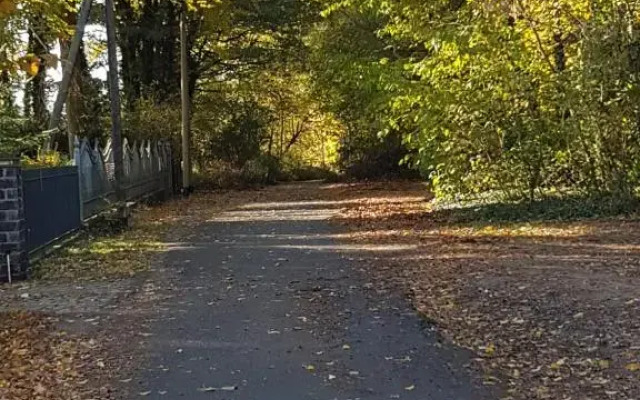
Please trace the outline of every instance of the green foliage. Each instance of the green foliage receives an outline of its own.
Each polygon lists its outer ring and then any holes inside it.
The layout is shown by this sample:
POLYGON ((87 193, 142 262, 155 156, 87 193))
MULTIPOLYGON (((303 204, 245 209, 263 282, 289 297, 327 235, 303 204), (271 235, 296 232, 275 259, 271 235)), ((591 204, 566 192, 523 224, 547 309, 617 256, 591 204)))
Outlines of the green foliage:
POLYGON ((155 98, 142 98, 136 101, 134 108, 123 113, 123 135, 132 141, 141 140, 166 139, 177 138, 179 134, 181 125, 181 113, 180 108, 167 104, 159 103, 155 98))
POLYGON ((0 132, 3 132, 0 136, 0 154, 16 156, 26 152, 31 152, 40 147, 45 137, 41 134, 36 134, 33 132, 38 132, 36 126, 30 119, 26 119, 16 115, 12 112, 0 113, 0 132))
POLYGON ((270 163, 270 159, 264 158, 260 158, 258 159, 250 160, 244 164, 241 170, 241 176, 244 182, 250 184, 266 184, 275 183, 275 177, 274 172, 277 173, 277 168, 278 164, 274 164, 270 163))
POLYGON ((341 118, 352 123, 360 134, 368 129, 383 134, 400 133, 408 153, 407 160, 433 182, 436 192, 440 197, 500 190, 512 196, 534 198, 556 188, 591 193, 616 193, 628 197, 637 185, 640 171, 640 92, 637 88, 640 70, 639 33, 640 2, 570 0, 534 2, 513 1, 501 2, 439 0, 435 1, 405 0, 393 1, 326 1, 326 20, 315 41, 319 82, 331 105, 341 118))
POLYGON ((273 184, 281 175, 280 168, 280 164, 278 160, 268 156, 261 156, 255 159, 247 161, 241 169, 227 162, 216 160, 210 160, 207 164, 204 169, 198 169, 195 175, 195 183, 199 188, 216 190, 221 189, 242 189, 256 187, 273 184))
MULTIPOLYGON (((80 0, 0 0, 0 127, 0 151, 16 155, 24 154, 34 160, 39 149, 48 136, 42 133, 46 128, 52 101, 51 91, 52 85, 46 73, 60 67, 60 56, 53 50, 59 45, 62 49, 62 57, 66 57, 67 48, 75 27, 75 16, 80 5, 80 0), (16 104, 18 97, 22 97, 22 104, 16 104)), ((90 138, 104 136, 104 130, 100 114, 106 111, 104 107, 104 94, 96 80, 91 79, 88 63, 81 52, 76 68, 76 77, 73 81, 67 109, 66 129, 90 138)), ((65 131, 52 133, 55 148, 68 153, 68 141, 65 131)), ((44 165, 48 165, 54 161, 43 161, 44 165)))
POLYGON ((240 98, 229 94, 205 100, 199 105, 194 115, 193 126, 194 136, 197 152, 195 156, 196 164, 203 166, 211 160, 220 160, 241 169, 248 161, 258 158, 261 153, 261 146, 267 138, 267 126, 269 117, 264 109, 250 99, 240 98))
POLYGON ((284 163, 297 162, 313 155, 314 162, 331 164, 335 157, 338 127, 331 115, 319 111, 318 102, 311 98, 310 81, 306 65, 308 51, 303 39, 319 18, 320 7, 316 1, 282 0, 264 2, 223 0, 215 2, 189 1, 125 0, 118 2, 118 8, 125 105, 125 130, 128 137, 147 137, 151 134, 177 138, 179 130, 179 78, 178 57, 180 44, 178 34, 179 17, 185 2, 188 6, 190 87, 193 103, 193 143, 194 163, 200 177, 219 182, 242 179, 263 181, 265 163, 268 170, 268 180, 273 180, 284 163))
POLYGON ((317 180, 332 182, 339 180, 339 174, 329 168, 310 165, 294 164, 284 165, 283 169, 278 176, 278 181, 319 181, 317 180))
POLYGON ((300 165, 313 166, 328 169, 336 165, 338 140, 345 129, 333 114, 323 109, 318 99, 314 96, 311 77, 302 63, 289 62, 284 64, 276 63, 255 77, 257 82, 248 87, 258 101, 269 113, 268 139, 266 149, 267 154, 279 159, 284 169, 300 165))
POLYGON ((400 126, 390 119, 392 102, 398 90, 398 84, 404 80, 402 65, 392 61, 403 44, 399 42, 383 40, 378 33, 385 25, 387 19, 369 8, 350 7, 344 5, 339 10, 336 4, 327 18, 310 37, 312 51, 313 79, 316 96, 323 100, 325 109, 335 115, 345 127, 338 150, 340 168, 354 178, 368 178, 403 175, 407 168, 400 163, 409 154, 400 139, 400 126))
MULTIPOLYGON (((499 191, 504 197, 534 200, 555 192, 633 198, 640 173, 640 0, 483 1, 479 0, 361 0, 191 1, 125 0, 117 2, 124 99, 124 131, 129 139, 172 138, 178 148, 180 127, 179 16, 188 5, 190 86, 193 102, 194 162, 202 174, 224 165, 241 179, 269 181, 275 176, 291 178, 322 175, 315 171, 342 171, 359 178, 403 176, 414 170, 431 180, 437 197, 450 198, 499 191)), ((37 123, 21 117, 6 86, 2 92, 4 137, 0 141, 0 152, 36 152, 44 113, 34 100, 42 100, 42 66, 48 54, 30 54, 29 48, 45 47, 72 32, 66 13, 77 8, 78 0, 43 2, 22 0, 19 7, 0 8, 1 21, 7 29, 0 38, 5 50, 3 85, 31 74, 32 112, 25 110, 37 123), (45 43, 38 44, 33 34, 26 47, 9 42, 26 29, 39 33, 45 43)), ((79 103, 77 132, 93 137, 105 136, 108 118, 100 86, 91 82, 80 90, 94 101, 79 103)))
POLYGON ((509 222, 556 221, 563 221, 625 216, 637 216, 640 209, 640 202, 636 197, 632 199, 608 196, 604 197, 588 197, 576 195, 556 195, 533 201, 524 200, 516 201, 506 201, 501 197, 471 202, 441 202, 430 215, 438 221, 455 224, 509 222))
POLYGON ((231 189, 245 188, 245 184, 242 179, 241 171, 228 163, 217 160, 209 160, 205 166, 201 166, 194 172, 194 185, 200 189, 208 190, 231 189))
POLYGON ((70 159, 66 156, 56 151, 51 151, 47 152, 38 152, 37 156, 31 157, 23 155, 21 160, 21 164, 23 168, 30 169, 51 168, 71 165, 70 159))
POLYGON ((20 35, 33 30, 33 25, 36 20, 41 25, 46 27, 47 37, 40 37, 40 41, 47 42, 57 38, 67 37, 72 33, 72 29, 67 22, 67 13, 74 12, 79 3, 79 0, 1 0, 0 5, 0 69, 15 75, 19 75, 25 79, 36 75, 41 65, 52 66, 56 63, 56 57, 50 54, 30 54, 23 41, 19 39, 20 35))

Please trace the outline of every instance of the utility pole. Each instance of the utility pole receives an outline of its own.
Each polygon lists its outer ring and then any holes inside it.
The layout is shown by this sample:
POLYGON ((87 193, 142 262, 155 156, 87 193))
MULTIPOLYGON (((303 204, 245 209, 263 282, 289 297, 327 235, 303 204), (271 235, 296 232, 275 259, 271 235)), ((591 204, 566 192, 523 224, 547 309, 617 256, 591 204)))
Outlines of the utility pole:
POLYGON ((69 51, 69 59, 62 62, 63 73, 63 77, 49 122, 48 129, 49 136, 45 143, 45 150, 50 150, 52 140, 51 136, 59 127, 61 117, 64 106, 68 96, 69 88, 71 83, 74 70, 87 23, 89 18, 92 2, 92 0, 83 0, 76 26, 76 31, 72 40, 69 51))
POLYGON ((123 190, 123 177, 124 173, 123 162, 123 156, 121 132, 121 107, 118 66, 116 36, 116 25, 113 0, 105 0, 105 18, 107 31, 108 61, 109 68, 108 75, 108 83, 110 100, 112 127, 111 137, 114 163, 116 197, 121 206, 125 199, 123 190))
POLYGON ((192 189, 191 184, 191 171, 192 167, 191 160, 191 102, 189 92, 188 40, 188 30, 186 9, 181 12, 180 27, 181 55, 181 91, 182 113, 182 160, 183 194, 189 194, 192 189))

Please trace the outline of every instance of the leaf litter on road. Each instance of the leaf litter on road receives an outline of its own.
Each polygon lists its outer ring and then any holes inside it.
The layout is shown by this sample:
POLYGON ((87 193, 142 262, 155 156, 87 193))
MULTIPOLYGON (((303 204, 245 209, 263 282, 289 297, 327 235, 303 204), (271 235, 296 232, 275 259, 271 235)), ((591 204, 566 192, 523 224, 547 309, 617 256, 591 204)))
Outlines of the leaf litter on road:
MULTIPOLYGON (((115 318, 126 326, 113 326, 114 319, 101 325, 99 319, 85 321, 95 327, 95 334, 101 338, 100 345, 93 339, 88 340, 77 333, 70 334, 61 329, 60 322, 74 323, 74 319, 64 316, 71 305, 77 313, 96 311, 83 309, 84 305, 97 303, 91 299, 77 298, 87 296, 88 282, 106 281, 109 286, 149 270, 155 255, 165 251, 169 245, 167 234, 196 225, 232 204, 236 205, 251 201, 260 196, 259 192, 230 192, 221 193, 204 193, 186 200, 168 202, 157 207, 142 207, 135 212, 133 227, 119 232, 90 230, 76 241, 45 258, 35 266, 34 283, 0 286, 0 399, 67 400, 98 398, 102 400, 118 398, 111 383, 127 384, 131 378, 124 378, 131 355, 128 350, 139 342, 117 340, 121 333, 137 331, 130 325, 133 321, 115 318), (113 345, 107 353, 104 343, 113 345), (93 345, 84 345, 92 340, 93 345), (103 357, 109 355, 109 362, 103 357)), ((146 300, 153 304, 155 293, 145 289, 146 300)), ((230 391, 232 386, 223 386, 221 390, 230 391)), ((146 391, 134 393, 142 395, 146 391)))
POLYGON ((579 393, 581 399, 636 399, 640 393, 640 330, 636 327, 640 316, 640 222, 635 217, 578 221, 503 222, 473 221, 458 218, 455 210, 440 209, 432 202, 424 186, 412 183, 367 183, 331 186, 326 196, 345 202, 340 214, 335 220, 350 231, 339 240, 368 249, 362 271, 373 278, 376 289, 404 291, 409 295, 417 311, 440 329, 448 339, 475 352, 477 366, 485 370, 485 383, 506 387, 506 399, 570 399, 579 393))

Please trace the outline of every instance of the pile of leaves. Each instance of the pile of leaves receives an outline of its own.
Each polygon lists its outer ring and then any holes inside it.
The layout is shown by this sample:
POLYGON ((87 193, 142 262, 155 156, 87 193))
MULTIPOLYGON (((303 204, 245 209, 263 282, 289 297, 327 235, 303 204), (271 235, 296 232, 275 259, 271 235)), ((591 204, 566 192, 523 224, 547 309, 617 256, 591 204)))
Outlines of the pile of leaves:
POLYGON ((640 393, 640 229, 640 221, 628 216, 615 219, 494 223, 483 221, 453 222, 432 205, 424 188, 413 185, 395 186, 369 184, 351 187, 353 200, 345 203, 340 220, 351 230, 349 241, 379 245, 403 243, 401 252, 371 252, 367 267, 380 284, 406 291, 420 313, 439 327, 447 338, 477 354, 476 360, 485 372, 485 383, 505 388, 505 399, 636 399, 640 393))
POLYGON ((85 375, 90 370, 96 367, 94 359, 90 357, 88 351, 95 343, 71 339, 61 332, 53 333, 52 325, 43 315, 27 313, 8 313, 0 315, 0 384, 0 399, 31 399, 35 400, 52 399, 75 399, 86 398, 89 392, 85 375))

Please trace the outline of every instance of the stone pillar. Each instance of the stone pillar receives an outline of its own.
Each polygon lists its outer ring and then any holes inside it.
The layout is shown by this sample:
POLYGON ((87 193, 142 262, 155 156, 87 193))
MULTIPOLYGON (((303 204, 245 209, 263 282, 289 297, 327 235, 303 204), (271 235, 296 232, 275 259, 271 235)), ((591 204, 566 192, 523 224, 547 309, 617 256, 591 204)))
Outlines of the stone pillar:
POLYGON ((28 271, 28 257, 26 245, 26 232, 21 172, 19 160, 0 160, 0 282, 8 282, 7 254, 10 258, 12 280, 26 279, 28 271))

